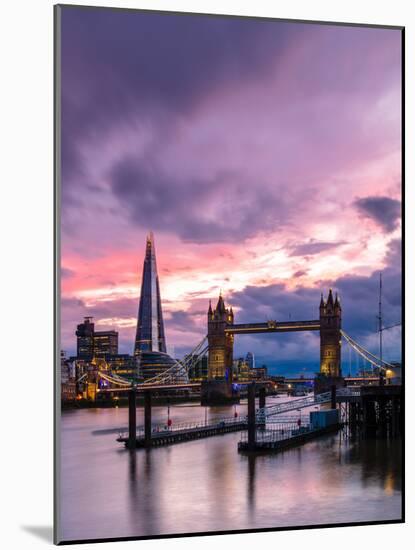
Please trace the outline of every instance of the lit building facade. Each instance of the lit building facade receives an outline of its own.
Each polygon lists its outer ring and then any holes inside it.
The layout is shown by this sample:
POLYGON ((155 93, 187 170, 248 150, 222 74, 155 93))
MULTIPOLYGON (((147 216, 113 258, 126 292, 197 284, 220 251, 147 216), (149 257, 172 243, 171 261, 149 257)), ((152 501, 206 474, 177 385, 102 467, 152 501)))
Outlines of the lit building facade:
POLYGON ((254 369, 255 367, 255 357, 253 353, 252 352, 248 352, 246 356, 246 361, 248 364, 250 369, 254 369))
POLYGON ((95 326, 93 321, 93 317, 85 317, 83 323, 79 324, 76 331, 77 343, 77 359, 92 360, 94 357, 103 358, 107 355, 114 355, 118 354, 118 332, 113 330, 107 331, 95 331, 95 326))
POLYGON ((233 325, 234 317, 232 308, 226 308, 222 295, 220 295, 215 309, 213 309, 209 303, 208 315, 208 343, 209 347, 208 364, 208 378, 211 380, 226 380, 231 381, 232 377, 233 353, 233 344, 234 338, 233 334, 226 333, 224 328, 228 325, 233 325))
POLYGON ((109 355, 118 355, 118 332, 112 330, 110 331, 104 331, 94 332, 94 357, 98 357, 103 358, 109 355))
POLYGON ((139 361, 136 356, 132 356, 128 354, 115 354, 113 355, 107 355, 105 359, 112 373, 127 379, 130 380, 138 381, 141 379, 139 367, 139 361))
POLYGON ((170 369, 176 365, 176 361, 170 356, 167 353, 151 351, 142 351, 139 355, 139 369, 143 380, 146 381, 155 377, 163 374, 166 370, 170 369))
POLYGON ((81 359, 89 360, 93 358, 94 352, 94 328, 93 317, 84 317, 83 323, 79 324, 76 331, 77 343, 77 357, 81 359))
MULTIPOLYGON (((208 379, 208 358, 206 355, 197 359, 189 370, 189 379, 193 381, 200 381, 208 379)), ((191 357, 189 356, 185 356, 185 361, 191 357)))
POLYGON ((70 402, 76 400, 76 392, 75 369, 75 365, 71 360, 67 359, 64 351, 61 351, 61 398, 62 402, 70 402))
POLYGON ((262 381, 268 379, 268 370, 266 365, 262 365, 261 367, 255 367, 249 370, 249 376, 250 380, 255 381, 262 381))
POLYGON ((233 381, 244 382, 248 381, 248 377, 249 367, 245 360, 241 357, 233 360, 232 373, 232 377, 233 381))
POLYGON ((341 306, 337 293, 334 300, 331 288, 326 302, 321 294, 321 298, 319 311, 320 313, 320 372, 326 376, 335 377, 341 376, 341 306))

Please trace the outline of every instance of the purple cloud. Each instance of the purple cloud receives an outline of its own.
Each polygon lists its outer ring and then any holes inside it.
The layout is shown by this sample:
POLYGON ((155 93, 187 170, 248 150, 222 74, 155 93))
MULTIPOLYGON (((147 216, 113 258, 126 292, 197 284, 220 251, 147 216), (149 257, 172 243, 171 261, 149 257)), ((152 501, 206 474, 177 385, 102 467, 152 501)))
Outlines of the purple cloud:
POLYGON ((375 221, 385 232, 391 232, 395 230, 399 223, 401 216, 401 205, 400 201, 383 196, 381 197, 376 196, 372 197, 366 197, 357 199, 353 202, 355 206, 362 215, 375 221))
POLYGON ((144 167, 143 162, 129 158, 123 160, 115 166, 110 177, 112 191, 129 214, 132 222, 143 228, 151 227, 156 230, 168 231, 178 234, 182 240, 203 243, 232 241, 249 237, 261 230, 271 230, 284 223, 286 219, 284 212, 287 205, 270 190, 265 187, 256 187, 232 174, 223 173, 211 180, 198 178, 177 180, 152 167, 144 167))
POLYGON ((306 243, 297 245, 293 247, 290 253, 290 256, 302 256, 315 255, 328 250, 337 248, 347 243, 346 241, 326 242, 321 242, 310 239, 310 241, 306 243))

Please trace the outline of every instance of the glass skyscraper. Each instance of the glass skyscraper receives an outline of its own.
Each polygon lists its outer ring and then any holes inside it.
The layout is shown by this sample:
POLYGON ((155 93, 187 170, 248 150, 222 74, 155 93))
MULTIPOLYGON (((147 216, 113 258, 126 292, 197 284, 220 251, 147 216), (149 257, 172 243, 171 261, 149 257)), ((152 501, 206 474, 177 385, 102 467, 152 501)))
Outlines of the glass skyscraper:
POLYGON ((137 329, 134 350, 134 355, 138 355, 142 352, 161 352, 166 353, 166 343, 162 313, 160 293, 153 233, 151 231, 146 240, 146 250, 143 268, 141 291, 138 312, 137 329))

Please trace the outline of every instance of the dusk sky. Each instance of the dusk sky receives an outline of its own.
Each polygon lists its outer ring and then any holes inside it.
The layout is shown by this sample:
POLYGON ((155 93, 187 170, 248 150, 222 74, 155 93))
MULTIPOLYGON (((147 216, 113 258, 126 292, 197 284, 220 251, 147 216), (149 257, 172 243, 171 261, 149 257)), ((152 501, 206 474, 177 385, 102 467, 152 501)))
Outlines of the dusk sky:
MULTIPOLYGON (((120 352, 133 353, 146 233, 154 231, 168 351, 179 358, 195 346, 206 333, 206 314, 210 298, 215 305, 221 288, 227 304, 233 305, 236 322, 318 318, 320 292, 339 291, 343 309, 343 329, 376 354, 379 346, 376 330, 379 270, 383 272, 385 326, 401 321, 401 32, 390 29, 347 27, 247 19, 178 15, 63 7, 62 26, 62 346, 70 355, 76 352, 75 326, 88 314, 94 317, 97 330, 117 329, 120 334, 120 352)), ((312 371, 319 368, 319 338, 316 332, 235 337, 235 357, 253 351, 259 365, 265 363, 276 372, 312 371)), ((384 332, 384 357, 388 360, 401 360, 399 327, 384 332)), ((343 345, 343 367, 348 369, 349 353, 343 345)))

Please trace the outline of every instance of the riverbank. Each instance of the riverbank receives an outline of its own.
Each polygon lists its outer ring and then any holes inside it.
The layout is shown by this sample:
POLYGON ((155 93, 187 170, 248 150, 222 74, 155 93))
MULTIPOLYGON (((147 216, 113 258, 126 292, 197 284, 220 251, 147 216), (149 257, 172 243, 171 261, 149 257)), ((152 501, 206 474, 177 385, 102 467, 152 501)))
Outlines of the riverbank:
MULTIPOLYGON (((83 399, 65 402, 62 402, 61 409, 62 410, 93 409, 122 408, 128 407, 128 397, 121 397, 117 399, 100 400, 94 401, 83 399)), ((194 403, 200 403, 200 395, 195 395, 171 396, 159 395, 161 396, 153 395, 152 398, 153 405, 160 405, 194 403)), ((144 406, 144 397, 138 393, 136 399, 137 406, 144 406)))

